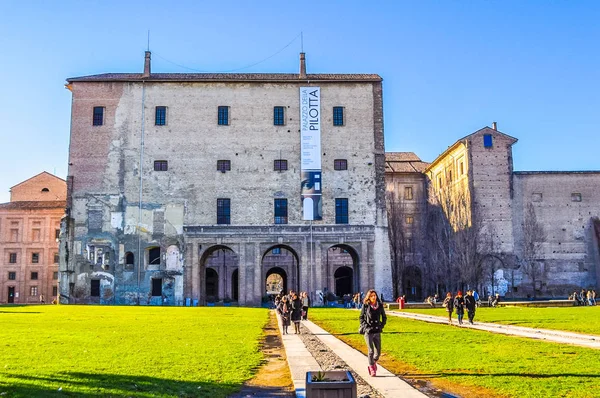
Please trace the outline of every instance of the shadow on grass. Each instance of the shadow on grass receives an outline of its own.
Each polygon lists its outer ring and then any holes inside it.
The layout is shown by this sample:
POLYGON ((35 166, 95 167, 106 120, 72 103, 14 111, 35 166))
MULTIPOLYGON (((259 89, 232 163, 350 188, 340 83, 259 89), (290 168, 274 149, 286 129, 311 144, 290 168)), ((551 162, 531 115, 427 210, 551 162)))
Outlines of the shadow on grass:
MULTIPOLYGON (((357 335, 361 335, 360 333, 356 332, 348 332, 346 333, 313 333, 313 335, 327 335, 338 336, 357 335)), ((420 334, 417 332, 388 332, 384 331, 381 335, 388 335, 399 334, 403 335, 410 334, 420 334)))
POLYGON ((23 311, 0 311, 0 313, 9 314, 40 314, 41 312, 23 311))
POLYGON ((200 381, 185 381, 146 376, 99 373, 62 372, 52 376, 11 375, 0 381, 0 393, 12 397, 117 397, 208 397, 212 398, 225 397, 242 389, 242 384, 223 383, 200 381))
POLYGON ((547 374, 516 373, 479 373, 457 372, 439 372, 441 373, 423 374, 417 373, 413 374, 409 373, 404 373, 400 376, 415 379, 426 379, 442 377, 468 376, 469 377, 488 377, 492 376, 497 377, 523 377, 535 379, 556 378, 562 377, 583 378, 600 378, 600 374, 577 374, 569 373, 547 374))

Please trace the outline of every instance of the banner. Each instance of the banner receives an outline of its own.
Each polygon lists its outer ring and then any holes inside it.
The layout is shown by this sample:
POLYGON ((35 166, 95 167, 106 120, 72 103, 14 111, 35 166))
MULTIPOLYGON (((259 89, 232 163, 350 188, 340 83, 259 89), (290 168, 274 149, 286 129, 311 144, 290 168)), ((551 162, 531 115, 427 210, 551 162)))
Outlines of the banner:
POLYGON ((321 146, 320 87, 300 87, 300 110, 301 132, 301 198, 303 209, 303 220, 322 220, 322 205, 321 201, 322 195, 321 146))

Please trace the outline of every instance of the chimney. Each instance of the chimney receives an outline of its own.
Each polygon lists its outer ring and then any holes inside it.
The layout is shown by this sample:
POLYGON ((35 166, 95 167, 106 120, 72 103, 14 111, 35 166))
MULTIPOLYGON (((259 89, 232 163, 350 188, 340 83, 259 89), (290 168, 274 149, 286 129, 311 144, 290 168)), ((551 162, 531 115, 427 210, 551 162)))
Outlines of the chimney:
POLYGON ((300 70, 299 79, 307 79, 306 70, 305 53, 301 51, 300 56, 300 70))
POLYGON ((145 53, 145 57, 144 68, 143 77, 150 77, 151 71, 151 53, 150 51, 146 51, 145 53))
POLYGON ((492 128, 493 130, 497 130, 497 122, 493 122, 492 124, 492 128))

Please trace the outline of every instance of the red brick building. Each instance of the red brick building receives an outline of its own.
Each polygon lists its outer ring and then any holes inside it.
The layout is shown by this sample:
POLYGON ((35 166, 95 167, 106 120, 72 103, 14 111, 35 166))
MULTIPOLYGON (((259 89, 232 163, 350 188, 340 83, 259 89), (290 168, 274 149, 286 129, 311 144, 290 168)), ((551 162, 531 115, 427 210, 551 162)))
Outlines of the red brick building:
POLYGON ((66 182, 50 173, 43 172, 12 187, 11 192, 11 202, 0 204, 0 303, 39 303, 42 297, 47 304, 56 298, 58 287, 58 241, 60 230, 60 221, 64 214, 66 203, 66 182))

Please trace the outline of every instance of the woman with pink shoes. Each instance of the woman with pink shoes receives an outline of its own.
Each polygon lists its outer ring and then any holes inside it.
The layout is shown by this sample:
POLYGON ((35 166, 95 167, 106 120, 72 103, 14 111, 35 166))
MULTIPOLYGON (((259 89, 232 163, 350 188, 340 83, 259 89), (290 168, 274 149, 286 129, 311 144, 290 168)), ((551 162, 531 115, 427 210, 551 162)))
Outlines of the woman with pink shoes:
POLYGON ((377 362, 381 353, 381 334, 386 323, 387 319, 383 306, 375 290, 369 290, 366 294, 359 318, 360 322, 359 333, 364 334, 365 339, 368 349, 368 360, 369 364, 368 369, 370 376, 376 376, 377 366, 377 362))

